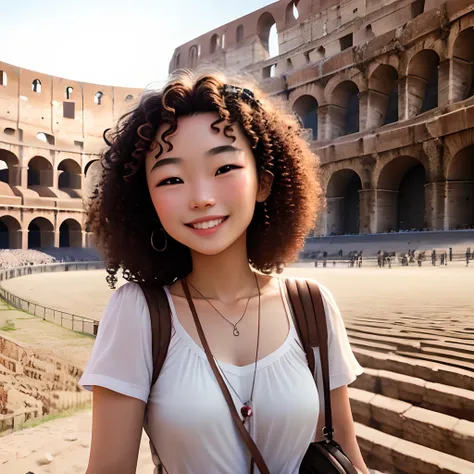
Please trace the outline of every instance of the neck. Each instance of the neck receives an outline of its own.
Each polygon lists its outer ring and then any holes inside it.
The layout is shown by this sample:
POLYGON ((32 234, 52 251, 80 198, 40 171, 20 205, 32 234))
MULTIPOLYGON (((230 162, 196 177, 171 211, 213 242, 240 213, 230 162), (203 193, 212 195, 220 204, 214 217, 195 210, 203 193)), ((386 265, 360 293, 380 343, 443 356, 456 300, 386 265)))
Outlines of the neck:
POLYGON ((193 269, 187 278, 207 299, 217 299, 226 304, 231 304, 238 299, 256 295, 256 288, 255 277, 251 268, 248 262, 246 243, 246 234, 243 234, 238 240, 223 252, 216 255, 204 255, 191 251, 193 265, 193 269))

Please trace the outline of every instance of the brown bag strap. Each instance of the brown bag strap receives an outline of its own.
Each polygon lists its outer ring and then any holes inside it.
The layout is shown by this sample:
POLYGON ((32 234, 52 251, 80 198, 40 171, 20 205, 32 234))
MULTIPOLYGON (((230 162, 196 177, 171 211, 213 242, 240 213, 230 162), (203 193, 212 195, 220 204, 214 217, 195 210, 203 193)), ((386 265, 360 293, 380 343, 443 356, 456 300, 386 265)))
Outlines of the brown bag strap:
POLYGON ((271 474, 258 448, 250 436, 237 412, 230 393, 220 373, 210 349, 201 325, 192 299, 190 293, 188 284, 186 279, 181 280, 182 287, 188 302, 201 342, 206 354, 209 363, 226 401, 230 410, 232 418, 240 434, 242 439, 247 446, 261 474, 271 474))
POLYGON ((171 311, 165 291, 163 287, 150 283, 141 283, 140 285, 143 292, 149 308, 151 325, 152 339, 153 371, 151 387, 155 384, 165 360, 170 342, 171 338, 171 311))
POLYGON ((286 279, 285 281, 298 332, 308 359, 308 365, 314 377, 315 365, 313 347, 319 346, 322 372, 325 409, 325 426, 322 431, 327 441, 333 441, 332 411, 331 407, 330 390, 328 338, 328 333, 326 317, 323 300, 318 285, 313 281, 286 279))

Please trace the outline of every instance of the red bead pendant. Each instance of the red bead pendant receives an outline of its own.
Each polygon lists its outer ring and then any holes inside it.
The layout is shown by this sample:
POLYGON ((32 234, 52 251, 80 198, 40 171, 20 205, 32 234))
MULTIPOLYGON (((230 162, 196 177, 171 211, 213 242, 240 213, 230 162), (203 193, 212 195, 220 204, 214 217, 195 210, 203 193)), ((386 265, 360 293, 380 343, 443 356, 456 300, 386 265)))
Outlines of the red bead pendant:
POLYGON ((245 420, 251 417, 253 414, 251 407, 247 405, 243 405, 241 409, 241 413, 245 420))

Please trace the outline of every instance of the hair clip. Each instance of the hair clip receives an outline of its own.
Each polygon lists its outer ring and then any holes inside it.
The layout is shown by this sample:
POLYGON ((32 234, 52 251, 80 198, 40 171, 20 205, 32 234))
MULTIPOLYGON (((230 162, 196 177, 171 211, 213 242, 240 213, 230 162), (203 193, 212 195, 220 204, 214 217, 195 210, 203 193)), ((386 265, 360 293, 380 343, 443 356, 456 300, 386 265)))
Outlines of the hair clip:
POLYGON ((255 107, 262 106, 264 103, 256 99, 254 93, 250 90, 246 88, 241 88, 237 86, 229 85, 225 84, 223 88, 223 93, 226 95, 232 95, 241 98, 250 105, 255 107))

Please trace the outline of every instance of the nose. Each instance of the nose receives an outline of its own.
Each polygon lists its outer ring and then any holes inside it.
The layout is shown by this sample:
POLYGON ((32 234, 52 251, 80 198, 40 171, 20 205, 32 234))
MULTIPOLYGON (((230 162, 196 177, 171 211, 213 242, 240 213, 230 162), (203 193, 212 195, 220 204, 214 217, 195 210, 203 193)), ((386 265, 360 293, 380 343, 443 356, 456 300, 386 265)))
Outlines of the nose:
POLYGON ((190 200, 189 205, 190 210, 195 210, 212 208, 216 205, 216 201, 212 194, 211 190, 207 187, 200 187, 199 189, 195 189, 194 193, 190 200))

